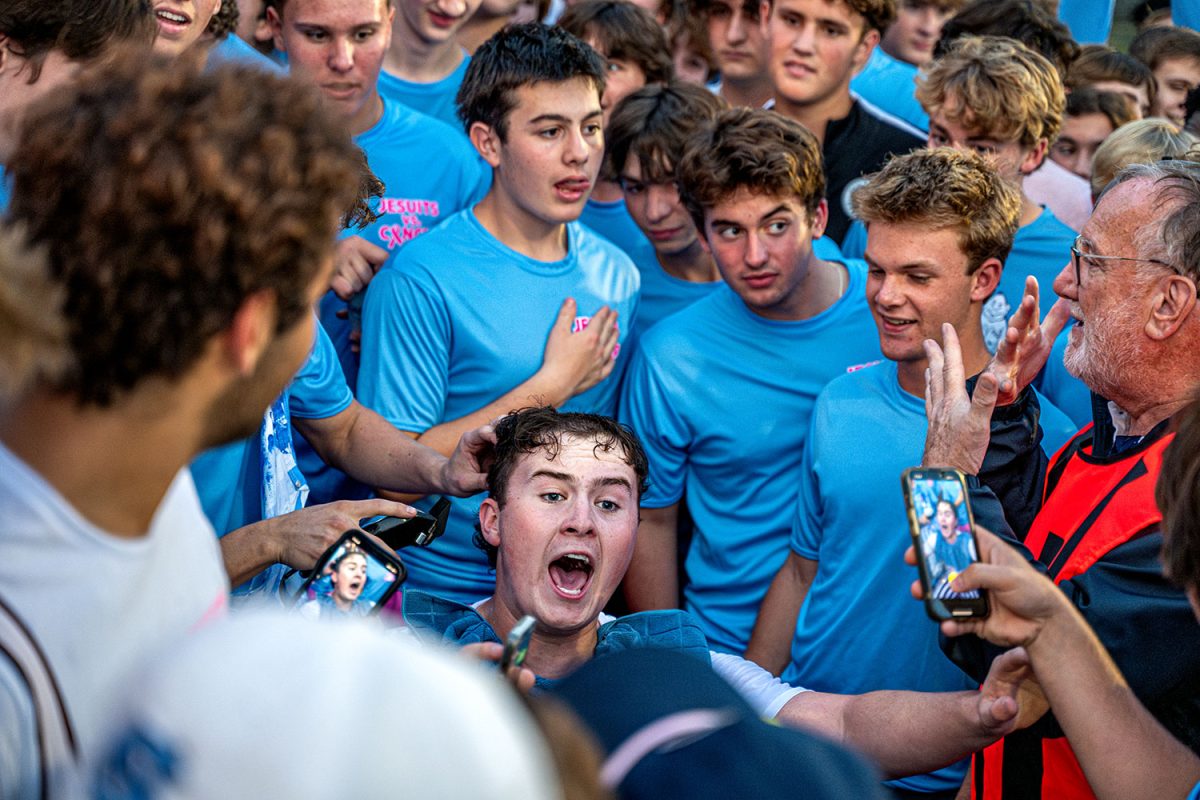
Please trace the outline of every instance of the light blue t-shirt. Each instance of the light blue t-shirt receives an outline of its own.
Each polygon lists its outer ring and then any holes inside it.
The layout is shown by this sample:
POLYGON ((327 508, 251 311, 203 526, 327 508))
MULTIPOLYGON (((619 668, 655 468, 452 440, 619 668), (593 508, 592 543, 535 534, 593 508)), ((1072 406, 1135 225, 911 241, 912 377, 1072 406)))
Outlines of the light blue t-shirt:
MULTIPOLYGON (((402 104, 385 100, 383 116, 377 124, 354 139, 366 154, 370 168, 386 184, 383 197, 372 202, 380 218, 363 230, 344 230, 343 236, 357 235, 393 254, 405 243, 438 225, 441 221, 481 199, 490 185, 491 169, 486 170, 473 147, 442 122, 412 110, 402 104)), ((297 437, 297 452, 302 470, 308 478, 313 504, 348 498, 357 499, 368 496, 370 489, 325 464, 302 437, 297 437)), ((348 306, 330 290, 320 302, 320 318, 335 347, 348 385, 355 390, 360 358, 350 347, 351 321, 337 317, 348 306)))
POLYGON ((720 279, 707 282, 693 282, 678 278, 665 271, 659 262, 656 251, 648 241, 644 241, 632 251, 626 251, 638 269, 641 277, 641 291, 637 319, 629 337, 630 354, 641 335, 661 320, 708 296, 724 284, 720 279))
MULTIPOLYGON (((370 284, 364 309, 362 366, 359 378, 359 400, 403 431, 420 432, 479 410, 531 377, 542 365, 545 341, 565 299, 575 298, 577 305, 576 329, 581 329, 604 304, 618 311, 622 347, 636 319, 640 278, 631 260, 615 247, 576 222, 567 224, 568 256, 559 262, 540 262, 511 249, 489 234, 469 208, 445 221, 440 227, 408 244, 370 284)), ((403 554, 409 570, 408 586, 459 602, 472 603, 493 593, 494 576, 488 568, 485 555, 472 542, 480 501, 478 497, 453 500, 447 532, 429 548, 410 548, 403 554)), ((622 352, 610 377, 564 404, 563 410, 614 414, 617 389, 628 358, 622 352)))
POLYGON ((851 80, 851 91, 871 104, 890 114, 903 120, 921 131, 929 131, 929 117, 915 97, 917 67, 890 56, 877 45, 863 70, 851 80))
POLYGON ((209 68, 223 64, 230 64, 242 66, 253 66, 278 75, 286 75, 288 71, 287 67, 260 52, 236 35, 231 33, 216 44, 210 49, 208 64, 209 68))
MULTIPOLYGON (((379 94, 386 99, 396 101, 416 111, 442 121, 450 126, 460 138, 466 139, 466 133, 456 109, 456 95, 466 73, 471 56, 464 51, 462 64, 442 80, 426 83, 421 83, 405 80, 384 70, 380 72, 378 83, 379 94)), ((429 162, 420 162, 423 168, 429 162)))
POLYGON ((8 179, 5 171, 2 165, 0 165, 0 214, 6 213, 10 200, 10 188, 8 179))
POLYGON ((588 200, 578 221, 631 256, 635 251, 648 242, 645 236, 629 214, 623 198, 612 202, 603 202, 592 199, 588 200))
POLYGON ((661 509, 685 498, 696 528, 687 557, 686 609, 698 618, 713 650, 741 655, 747 645, 762 598, 786 556, 789 529, 809 413, 817 395, 827 382, 850 368, 881 358, 877 335, 865 298, 865 266, 860 262, 848 262, 849 282, 846 292, 833 306, 810 320, 773 321, 754 314, 727 285, 649 330, 633 356, 622 392, 620 417, 638 433, 649 456, 650 485, 640 504, 661 509))
MULTIPOLYGON (((204 510, 219 536, 263 519, 264 469, 260 443, 260 434, 203 452, 191 464, 192 475, 204 510)), ((334 416, 349 407, 353 398, 346 384, 330 340, 318 324, 314 345, 309 357, 288 388, 287 412, 290 417, 320 419, 334 416)))
MULTIPOLYGON (((1059 18, 1070 30, 1072 36, 1080 45, 1093 44, 1107 44, 1112 27, 1115 4, 1115 0, 1059 0, 1059 18)), ((1189 0, 1175 0, 1172 5, 1189 6, 1189 0)), ((1173 17, 1177 13, 1173 10, 1173 17)))
MULTIPOLYGON (((792 495, 791 551, 820 565, 798 617, 790 662, 781 676, 787 682, 820 691, 853 694, 882 689, 949 691, 973 688, 975 684, 944 655, 938 646, 938 627, 926 615, 921 603, 913 602, 908 589, 916 575, 902 557, 911 540, 899 480, 902 469, 920 464, 927 425, 923 399, 901 390, 895 362, 888 361, 832 380, 816 402, 797 480, 798 496, 792 495)), ((896 785, 920 791, 949 790, 961 784, 966 761, 934 773, 902 779, 896 785)), ((1050 410, 1042 416, 1047 425, 1047 449, 1071 434, 1069 421, 1050 410)))

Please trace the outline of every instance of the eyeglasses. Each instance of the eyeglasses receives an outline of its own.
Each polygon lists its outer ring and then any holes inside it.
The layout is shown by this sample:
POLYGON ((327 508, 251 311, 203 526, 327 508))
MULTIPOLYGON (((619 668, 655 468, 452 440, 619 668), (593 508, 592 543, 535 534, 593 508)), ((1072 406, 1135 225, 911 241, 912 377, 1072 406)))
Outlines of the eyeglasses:
POLYGON ((1077 236, 1071 248, 1072 257, 1075 274, 1076 286, 1082 286, 1081 273, 1082 275, 1081 262, 1085 259, 1092 261, 1118 261, 1152 263, 1166 267, 1179 274, 1183 274, 1177 267, 1159 259, 1114 256, 1105 256, 1082 252, 1080 248, 1082 237, 1077 236))

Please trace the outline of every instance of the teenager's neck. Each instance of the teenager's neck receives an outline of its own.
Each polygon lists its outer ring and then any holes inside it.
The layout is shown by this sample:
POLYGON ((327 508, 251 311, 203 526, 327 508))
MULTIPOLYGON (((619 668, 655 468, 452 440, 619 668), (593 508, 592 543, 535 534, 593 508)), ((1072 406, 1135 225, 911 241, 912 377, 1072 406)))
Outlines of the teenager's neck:
POLYGON ((832 121, 843 119, 851 113, 853 102, 847 85, 840 90, 833 93, 828 97, 813 103, 793 103, 778 95, 775 96, 775 110, 782 115, 802 124, 816 137, 819 143, 824 144, 827 125, 832 121))
POLYGON ((589 198, 598 202, 611 203, 616 202, 623 199, 623 193, 619 182, 601 179, 598 179, 589 198))
POLYGON ((1038 204, 1033 201, 1022 192, 1022 206, 1019 227, 1024 227, 1032 223, 1038 219, 1043 212, 1043 208, 1038 204))
POLYGON ((456 39, 438 43, 429 43, 418 37, 398 15, 393 27, 393 40, 384 61, 384 69, 399 78, 416 83, 433 83, 448 77, 463 62, 464 54, 456 39))
POLYGON ((721 276, 713 258, 703 247, 697 239, 686 249, 678 253, 670 254, 656 253, 658 262, 666 273, 681 280, 698 283, 705 283, 720 280, 721 276))
MULTIPOLYGON (((549 635, 535 627, 524 666, 541 678, 558 679, 571 673, 594 657, 598 636, 599 623, 598 619, 581 630, 562 635, 549 635)), ((481 616, 490 624, 498 638, 503 641, 518 621, 513 613, 493 596, 483 603, 478 610, 481 616)))
POLYGON ((384 102, 376 89, 364 103, 362 108, 349 122, 350 136, 357 137, 377 125, 382 118, 384 111, 384 102))
POLYGON ((197 454, 204 409, 190 405, 176 392, 141 392, 119 399, 111 408, 79 407, 75 398, 38 390, 19 401, 0 419, 0 441, 56 490, 91 524, 120 538, 137 538, 147 534, 154 514, 176 474, 197 454))
MULTIPOLYGON (((984 342, 980 321, 977 316, 964 330, 958 331, 963 362, 963 375, 969 377, 979 374, 988 364, 993 356, 984 342)), ((923 358, 918 360, 898 362, 897 367, 899 382, 902 389, 909 394, 919 397, 925 397, 925 372, 928 366, 928 360, 923 358)))
POLYGON ((476 49, 509 23, 508 15, 496 16, 490 16, 482 13, 482 8, 460 27, 456 38, 460 46, 469 53, 474 53, 476 49))
POLYGON ((760 109, 774 95, 773 86, 767 76, 763 74, 746 80, 731 80, 727 78, 723 78, 721 83, 720 96, 728 102, 731 107, 745 107, 760 109))
MULTIPOLYGON (((568 255, 568 235, 565 223, 550 223, 534 218, 510 200, 504 192, 498 190, 494 187, 475 207, 474 213, 481 225, 494 237, 508 247, 535 260, 549 262, 560 261, 568 255)), ((500 178, 495 176, 494 181, 500 178)))
POLYGON ((797 288, 795 301, 786 306, 777 306, 767 313, 755 312, 767 319, 779 321, 799 321, 815 317, 829 308, 841 298, 848 288, 849 274, 844 265, 836 262, 825 261, 811 256, 807 274, 802 284, 797 288))

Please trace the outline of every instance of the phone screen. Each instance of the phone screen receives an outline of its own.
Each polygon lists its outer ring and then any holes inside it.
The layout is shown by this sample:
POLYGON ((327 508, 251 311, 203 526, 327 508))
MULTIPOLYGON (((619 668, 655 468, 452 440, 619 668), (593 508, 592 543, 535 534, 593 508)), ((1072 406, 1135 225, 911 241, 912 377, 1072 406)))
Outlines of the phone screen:
POLYGON ((394 557, 389 559, 376 545, 353 532, 347 532, 322 558, 315 571, 302 588, 298 602, 300 612, 306 616, 317 618, 332 618, 350 616, 366 616, 373 613, 397 589, 405 577, 403 567, 394 557))
POLYGON ((921 564, 920 571, 930 615, 937 619, 987 615, 987 599, 978 591, 956 592, 951 587, 954 579, 979 558, 973 531, 973 521, 964 478, 955 470, 913 469, 905 471, 903 479, 913 537, 921 564))

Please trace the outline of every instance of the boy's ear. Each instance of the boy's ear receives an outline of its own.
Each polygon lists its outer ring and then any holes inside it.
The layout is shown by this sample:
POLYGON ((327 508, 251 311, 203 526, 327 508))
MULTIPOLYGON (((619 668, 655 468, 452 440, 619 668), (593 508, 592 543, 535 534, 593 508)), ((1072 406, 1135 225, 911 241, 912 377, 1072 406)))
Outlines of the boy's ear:
POLYGON ((973 275, 970 298, 972 302, 984 302, 993 294, 1001 278, 1003 266, 1001 261, 996 258, 988 258, 973 275))
POLYGON ((274 6, 269 6, 266 10, 266 25, 273 37, 275 49, 281 52, 286 52, 282 32, 282 21, 278 9, 274 6))
POLYGON ((1023 177, 1027 177, 1039 168, 1045 159, 1048 151, 1048 141, 1045 137, 1038 140, 1032 148, 1026 152, 1019 167, 1019 171, 1023 177))
POLYGON ((489 496, 481 504, 479 511, 480 530, 485 542, 495 547, 499 547, 500 539, 498 524, 499 507, 497 502, 489 496))
POLYGON ((474 121, 467 132, 472 144, 486 162, 493 168, 497 168, 500 163, 500 150, 502 143, 497 130, 491 126, 481 121, 474 121))
POLYGON ((817 239, 824 235, 828 220, 829 213, 827 200, 822 198, 817 207, 810 217, 810 231, 813 240, 817 239))
POLYGON ((277 311, 274 291, 261 290, 247 296, 235 313, 233 319, 223 335, 227 357, 234 370, 243 378, 253 374, 274 336, 277 311))

